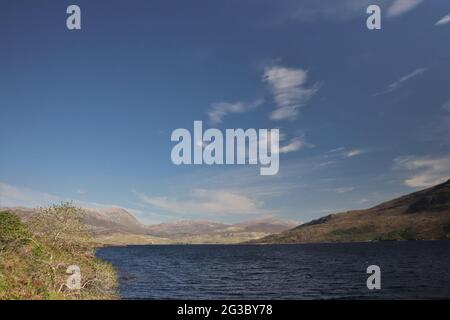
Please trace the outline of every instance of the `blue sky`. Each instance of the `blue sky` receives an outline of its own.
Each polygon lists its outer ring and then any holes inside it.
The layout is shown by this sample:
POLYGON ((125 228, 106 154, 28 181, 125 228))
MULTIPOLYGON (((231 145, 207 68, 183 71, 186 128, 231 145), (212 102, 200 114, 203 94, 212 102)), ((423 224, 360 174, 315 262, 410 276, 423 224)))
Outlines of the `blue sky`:
POLYGON ((65 29, 66 9, 73 1, 1 1, 0 3, 0 111, 0 206, 37 206, 70 199, 86 207, 120 206, 128 209, 146 223, 191 219, 204 219, 231 222, 269 216, 305 221, 333 212, 368 207, 393 197, 442 182, 450 176, 450 4, 447 0, 365 0, 195 1, 76 1, 82 11, 82 30, 72 31, 65 29), (279 175, 261 177, 256 166, 176 166, 172 164, 170 133, 177 128, 192 129, 194 120, 203 120, 206 126, 220 128, 279 128, 282 136, 279 175), (377 3, 382 9, 382 30, 371 31, 366 28, 366 7, 377 3))

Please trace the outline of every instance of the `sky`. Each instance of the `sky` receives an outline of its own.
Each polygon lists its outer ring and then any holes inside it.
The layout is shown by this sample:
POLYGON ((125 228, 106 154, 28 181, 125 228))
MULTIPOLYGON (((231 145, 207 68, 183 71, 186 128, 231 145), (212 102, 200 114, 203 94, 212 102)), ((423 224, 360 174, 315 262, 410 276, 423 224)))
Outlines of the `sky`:
POLYGON ((257 0, 239 1, 182 0, 34 1, 0 1, 0 206, 42 206, 69 200, 83 207, 124 207, 147 224, 189 219, 213 220, 231 223, 263 217, 273 217, 306 221, 331 213, 369 207, 389 199, 443 182, 450 177, 450 4, 447 0, 257 0), (174 166, 170 157, 174 144, 169 137, 177 127, 192 130, 194 120, 202 120, 206 128, 276 128, 280 130, 280 169, 276 176, 260 176, 258 166, 240 165, 213 166, 201 165, 174 166), (371 3, 381 7, 381 30, 368 30, 366 9, 371 3), (66 8, 75 3, 81 8, 81 30, 68 30, 66 8))

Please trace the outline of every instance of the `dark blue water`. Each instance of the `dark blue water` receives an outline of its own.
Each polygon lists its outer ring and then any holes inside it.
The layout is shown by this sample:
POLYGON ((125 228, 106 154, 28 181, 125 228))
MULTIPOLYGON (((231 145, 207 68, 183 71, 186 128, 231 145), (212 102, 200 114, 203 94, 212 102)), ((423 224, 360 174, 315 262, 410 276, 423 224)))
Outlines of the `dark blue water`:
POLYGON ((450 242, 397 242, 342 244, 256 245, 182 245, 164 246, 160 245, 101 248, 96 256, 112 263, 119 271, 120 293, 123 298, 174 299, 350 299, 380 298, 387 299, 450 298, 450 242), (366 284, 367 277, 366 268, 374 264, 381 268, 381 290, 368 290, 366 284))

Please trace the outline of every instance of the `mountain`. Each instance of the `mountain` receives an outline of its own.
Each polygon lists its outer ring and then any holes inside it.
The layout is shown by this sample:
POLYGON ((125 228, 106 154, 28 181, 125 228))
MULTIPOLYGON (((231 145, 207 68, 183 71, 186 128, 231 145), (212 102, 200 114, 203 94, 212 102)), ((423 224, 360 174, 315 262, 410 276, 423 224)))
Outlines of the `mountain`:
POLYGON ((344 212, 326 216, 298 226, 293 229, 252 241, 250 243, 302 243, 335 242, 371 241, 384 240, 427 240, 450 239, 450 180, 442 184, 420 191, 386 202, 369 209, 344 212))
MULTIPOLYGON (((115 208, 93 209, 88 208, 84 209, 86 214, 85 221, 88 229, 95 235, 101 235, 118 233, 147 234, 146 226, 140 223, 134 216, 124 209, 120 208, 115 208)), ((15 207, 5 207, 0 209, 0 211, 9 211, 13 212, 21 218, 26 221, 32 216, 38 213, 39 209, 35 208, 15 207)))
POLYGON ((235 224, 227 224, 209 221, 195 220, 186 220, 149 226, 147 229, 149 235, 168 238, 173 243, 237 243, 259 238, 289 229, 299 224, 297 222, 272 218, 264 218, 262 219, 252 220, 235 224))
POLYGON ((152 235, 156 236, 169 237, 173 237, 205 234, 214 232, 228 227, 227 224, 203 220, 182 220, 169 223, 164 223, 153 225, 147 227, 147 232, 152 235))
POLYGON ((95 234, 110 234, 116 232, 130 233, 135 234, 146 234, 147 230, 146 226, 138 221, 133 215, 123 208, 106 208, 102 209, 86 209, 86 223, 95 234))
MULTIPOLYGON (((101 244, 117 245, 138 244, 162 244, 185 243, 237 243, 259 238, 293 228, 298 222, 268 218, 253 220, 235 224, 230 224, 201 220, 184 220, 147 226, 139 222, 133 215, 123 208, 105 208, 99 209, 85 208, 85 223, 97 242, 101 244)), ((12 211, 25 221, 40 211, 36 208, 12 207, 8 208, 0 208, 0 211, 12 211)))
POLYGON ((284 231, 298 225, 298 221, 289 220, 272 218, 261 218, 263 219, 258 219, 246 221, 241 223, 233 224, 229 229, 239 230, 242 232, 255 232, 276 233, 284 231))

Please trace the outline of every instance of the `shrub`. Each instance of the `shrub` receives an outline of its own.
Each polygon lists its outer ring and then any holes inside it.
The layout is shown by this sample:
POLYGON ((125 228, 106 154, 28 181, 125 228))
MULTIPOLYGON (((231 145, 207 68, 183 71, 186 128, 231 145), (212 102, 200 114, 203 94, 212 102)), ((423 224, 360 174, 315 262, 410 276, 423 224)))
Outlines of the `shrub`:
POLYGON ((109 299, 116 298, 116 292, 117 280, 115 271, 111 265, 96 258, 94 254, 94 248, 83 222, 84 210, 75 207, 70 203, 62 203, 48 208, 42 208, 40 213, 30 219, 28 225, 24 225, 16 215, 6 212, 0 213, 0 244, 5 250, 0 251, 0 299, 109 299), (81 289, 71 290, 66 286, 68 275, 66 271, 69 265, 78 265, 81 271, 81 289))
POLYGON ((3 251, 7 249, 13 249, 18 246, 26 242, 29 236, 26 226, 21 222, 20 218, 13 214, 9 212, 5 211, 6 212, 0 212, 0 251, 3 251))
POLYGON ((59 205, 55 205, 45 208, 41 208, 39 213, 30 219, 29 226, 31 231, 40 239, 48 242, 53 247, 71 251, 78 250, 82 247, 88 246, 91 242, 89 234, 83 221, 85 216, 85 213, 83 209, 74 206, 69 202, 64 202, 59 205))

